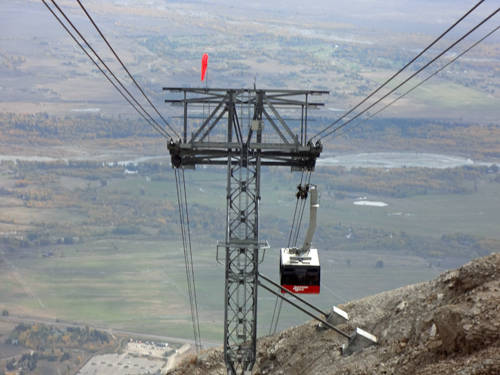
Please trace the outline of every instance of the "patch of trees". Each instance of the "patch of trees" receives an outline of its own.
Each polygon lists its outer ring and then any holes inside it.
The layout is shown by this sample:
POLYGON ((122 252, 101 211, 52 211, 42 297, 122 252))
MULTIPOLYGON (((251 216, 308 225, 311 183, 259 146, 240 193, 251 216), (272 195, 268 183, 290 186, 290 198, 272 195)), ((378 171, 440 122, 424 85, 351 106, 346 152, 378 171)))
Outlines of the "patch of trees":
MULTIPOLYGON (((85 189, 77 188, 70 190, 58 185, 43 188, 39 187, 27 188, 18 191, 17 198, 25 200, 25 207, 66 208, 70 207, 88 218, 83 222, 83 226, 115 226, 113 234, 138 234, 138 226, 147 226, 157 228, 164 228, 167 223, 177 224, 178 218, 172 204, 166 200, 159 201, 142 197, 131 196, 130 192, 111 189, 101 183, 101 187, 97 189, 85 189)), ((116 163, 110 166, 97 162, 77 161, 63 166, 59 163, 22 162, 15 166, 18 173, 23 174, 42 168, 48 168, 58 175, 73 175, 77 177, 82 177, 82 172, 86 172, 85 177, 89 178, 90 174, 95 173, 95 180, 101 180, 114 177, 115 173, 124 178, 123 172, 124 168, 116 163)), ((154 162, 146 162, 137 164, 129 164, 125 166, 127 170, 134 171, 143 176, 150 176, 152 180, 171 181, 175 178, 171 172, 171 167, 168 163, 154 162)), ((192 209, 193 215, 191 223, 193 228, 215 229, 223 219, 215 212, 203 206, 193 205, 192 209)), ((78 237, 72 229, 64 234, 66 244, 68 237, 78 237)), ((41 239, 38 234, 30 233, 28 239, 33 242, 41 239)))
POLYGON ((12 371, 16 370, 16 364, 17 362, 13 359, 9 361, 8 361, 6 365, 6 370, 8 371, 12 371))
MULTIPOLYGON (((6 344, 16 344, 31 349, 43 350, 46 347, 63 349, 74 348, 82 348, 94 352, 103 349, 114 347, 114 342, 110 335, 104 332, 89 328, 88 326, 84 328, 76 327, 60 328, 43 324, 36 324, 32 325, 24 323, 20 323, 6 340, 6 344)), ((63 354, 52 359, 62 361, 70 359, 69 354, 62 353, 63 354)), ((49 357, 43 359, 51 360, 49 357)))
POLYGON ((29 185, 29 181, 25 180, 19 180, 15 182, 15 186, 16 188, 27 187, 29 185))
POLYGON ((0 187, 0 196, 6 196, 15 195, 16 193, 16 191, 12 189, 8 189, 3 187, 0 187))
POLYGON ((64 140, 77 139, 83 140, 88 139, 111 138, 124 138, 140 136, 141 137, 161 137, 148 123, 137 120, 129 120, 120 118, 103 117, 98 115, 88 114, 76 117, 67 116, 63 119, 56 117, 51 117, 47 114, 43 113, 31 114, 19 114, 5 113, 0 115, 1 132, 6 135, 27 134, 31 134, 37 137, 43 138, 64 140))
MULTIPOLYGON (((167 232, 163 231, 161 234, 172 233, 172 228, 177 227, 178 217, 176 209, 172 203, 164 200, 160 201, 143 197, 138 197, 127 194, 114 194, 112 190, 100 192, 63 189, 63 194, 49 199, 42 199, 42 195, 28 192, 23 193, 22 198, 26 200, 26 207, 69 207, 76 212, 86 217, 78 228, 73 228, 70 224, 66 225, 60 224, 56 227, 50 228, 46 225, 44 229, 51 229, 50 233, 29 232, 24 240, 4 238, 3 241, 17 247, 42 246, 54 243, 55 233, 60 233, 59 239, 64 238, 61 243, 69 244, 73 237, 81 237, 89 233, 80 233, 81 229, 91 226, 116 226, 112 233, 117 235, 139 234, 141 226, 163 229, 168 228, 167 232)), ((190 222, 193 230, 213 230, 220 229, 224 220, 223 213, 198 204, 193 204, 190 208, 190 222)))
MULTIPOLYGON (((0 242, 4 244, 9 246, 10 249, 15 251, 19 248, 42 247, 49 246, 57 244, 71 245, 79 242, 80 243, 84 242, 82 237, 67 235, 67 234, 63 237, 59 237, 55 236, 55 233, 43 232, 39 232, 27 231, 24 236, 11 237, 9 236, 1 237, 0 242)), ((65 230, 64 228, 61 229, 65 230)))
MULTIPOLYGON (((125 178, 124 171, 137 172, 141 175, 150 175, 153 180, 165 181, 175 179, 172 175, 172 168, 169 163, 161 162, 153 162, 129 163, 125 165, 121 165, 116 162, 112 163, 106 163, 97 161, 85 160, 71 160, 67 162, 61 160, 47 161, 33 161, 17 160, 15 164, 10 164, 9 168, 17 172, 16 176, 16 187, 25 187, 31 184, 36 183, 46 185, 47 177, 51 177, 49 183, 59 182, 58 176, 64 176, 82 178, 95 181, 99 180, 102 186, 106 186, 108 179, 125 178), (47 175, 42 171, 51 171, 47 175)), ((9 195, 15 193, 10 189, 0 188, 0 195, 9 195)))
POLYGON ((146 225, 147 226, 158 227, 160 224, 157 219, 163 219, 169 221, 179 219, 174 217, 174 208, 172 204, 165 201, 160 202, 145 198, 129 197, 125 200, 121 197, 108 196, 106 197, 101 197, 100 202, 85 202, 80 205, 80 213, 84 214, 87 218, 83 224, 86 225, 110 225, 112 222, 116 226, 146 225))
POLYGON ((58 244, 73 245, 75 243, 74 238, 70 236, 71 237, 65 237, 58 239, 58 244))
MULTIPOLYGON (((362 146, 365 151, 370 149, 399 150, 438 150, 445 153, 467 154, 477 159, 489 157, 500 157, 500 127, 495 125, 484 126, 466 123, 436 121, 424 119, 374 118, 344 134, 336 143, 336 151, 342 151, 348 143, 351 150, 362 146)), ((52 118, 46 114, 24 115, 26 114, 0 114, 0 135, 5 143, 39 145, 61 144, 68 141, 79 142, 94 139, 96 146, 101 145, 100 140, 107 140, 106 147, 126 147, 130 149, 149 146, 153 140, 153 144, 164 145, 163 139, 147 123, 137 120, 126 120, 102 117, 97 115, 85 115, 81 117, 52 118)), ((39 169, 62 168, 96 169, 104 167, 103 162, 87 161, 72 161, 68 163, 57 161, 55 162, 38 162, 32 165, 39 169)), ((316 117, 307 124, 311 134, 320 131, 333 122, 332 118, 316 117)), ((331 64, 318 61, 309 67, 323 71, 331 68, 331 64)), ((349 73, 346 78, 355 81, 367 81, 356 73, 349 73)), ((284 85, 281 78, 273 77, 275 85, 284 85)))
POLYGON ((147 122, 137 119, 133 120, 109 117, 101 117, 97 115, 84 115, 76 117, 68 117, 62 118, 50 117, 46 114, 12 114, 0 114, 0 136, 3 142, 3 146, 12 145, 17 148, 25 146, 30 147, 41 145, 46 146, 59 146, 69 143, 81 143, 91 141, 93 147, 104 148, 124 148, 130 150, 150 150, 156 147, 165 146, 165 139, 154 130, 147 122))
MULTIPOLYGON (((66 208, 86 217, 77 227, 69 222, 53 223, 33 222, 29 225, 41 227, 41 231, 29 231, 14 238, 6 236, 0 239, 14 250, 23 247, 34 247, 58 244, 72 244, 78 236, 80 243, 89 234, 89 226, 114 227, 110 232, 117 235, 139 234, 142 226, 160 229, 160 236, 173 235, 178 229, 178 218, 176 208, 169 201, 152 199, 144 196, 137 197, 128 190, 112 188, 107 184, 98 188, 79 188, 68 189, 58 184, 50 184, 45 187, 37 186, 35 172, 47 168, 56 176, 73 174, 78 177, 83 172, 95 173, 100 182, 103 176, 112 171, 119 171, 120 177, 124 177, 123 171, 124 167, 116 164, 102 167, 102 163, 80 161, 69 165, 58 163, 21 162, 13 166, 19 175, 27 175, 32 183, 30 187, 19 189, 4 189, 0 193, 13 194, 24 201, 24 206, 30 208, 66 208)), ((219 228, 224 219, 221 214, 203 206, 193 205, 193 217, 191 221, 193 229, 202 230, 219 228)), ((169 163, 146 162, 137 164, 130 164, 125 167, 137 171, 139 175, 151 177, 151 180, 173 181, 169 163)))
POLYGON ((49 360, 43 355, 38 354, 40 353, 34 352, 33 354, 29 354, 27 353, 22 355, 21 359, 18 361, 17 366, 25 368, 29 371, 33 371, 36 369, 38 362, 40 359, 44 359, 49 360))
POLYGON ((120 227, 114 228, 112 232, 113 234, 124 235, 129 235, 140 234, 141 232, 140 227, 136 226, 127 226, 125 227, 120 227))
POLYGON ((17 159, 15 165, 11 165, 11 169, 23 171, 34 171, 56 169, 63 169, 67 168, 74 169, 97 169, 105 167, 109 167, 107 163, 89 160, 72 160, 66 161, 62 160, 42 161, 35 161, 21 160, 17 159))
MULTIPOLYGON (((23 354, 19 360, 13 359, 7 362, 6 367, 6 371, 14 371, 20 368, 24 370, 31 371, 35 371, 39 362, 44 360, 48 362, 63 362, 70 361, 72 358, 71 352, 65 351, 61 348, 59 352, 61 354, 57 354, 57 351, 53 349, 47 353, 44 348, 37 347, 38 351, 32 351, 31 353, 27 353, 23 354)), ((81 359, 79 356, 77 364, 81 359)), ((21 372, 22 375, 25 372, 21 372)))

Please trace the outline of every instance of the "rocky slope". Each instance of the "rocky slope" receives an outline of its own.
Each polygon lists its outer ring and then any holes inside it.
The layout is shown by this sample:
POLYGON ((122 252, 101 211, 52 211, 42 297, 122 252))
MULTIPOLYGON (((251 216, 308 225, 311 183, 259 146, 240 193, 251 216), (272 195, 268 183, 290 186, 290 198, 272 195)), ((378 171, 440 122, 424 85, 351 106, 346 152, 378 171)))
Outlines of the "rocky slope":
MULTIPOLYGON (((340 306, 350 317, 350 322, 337 327, 349 334, 359 327, 377 336, 379 344, 347 357, 341 356, 341 347, 347 340, 331 330, 319 330, 317 322, 311 321, 301 326, 291 328, 278 334, 261 338, 258 343, 258 358, 252 374, 322 375, 351 374, 410 374, 421 375, 448 374, 479 375, 500 374, 500 253, 472 261, 457 270, 447 271, 434 280, 383 293, 340 306)), ((206 350, 197 356, 188 357, 177 367, 169 371, 169 375, 193 374, 214 375, 227 374, 222 357, 222 348, 206 350)))

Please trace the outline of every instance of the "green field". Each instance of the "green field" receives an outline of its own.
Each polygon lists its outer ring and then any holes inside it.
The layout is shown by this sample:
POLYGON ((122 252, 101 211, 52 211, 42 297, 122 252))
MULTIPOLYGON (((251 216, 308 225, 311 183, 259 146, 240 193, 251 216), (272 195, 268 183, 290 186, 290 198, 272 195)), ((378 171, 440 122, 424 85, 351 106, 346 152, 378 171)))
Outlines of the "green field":
MULTIPOLYGON (((407 95, 408 98, 414 99, 423 104, 431 106, 435 109, 458 110, 471 110, 479 113, 482 111, 497 111, 500 105, 500 99, 486 93, 456 83, 433 77, 407 95)), ((409 82, 398 88, 397 92, 403 94, 422 82, 422 79, 414 78, 409 82)), ((367 74, 368 77, 380 85, 389 78, 367 74)), ((386 86, 391 90, 400 85, 405 79, 395 79, 386 86)), ((397 98, 391 95, 391 101, 397 98)))
MULTIPOLYGON (((36 258, 29 255, 21 259, 11 259, 12 264, 31 293, 24 292, 18 281, 5 282, 9 273, 4 267, 0 292, 4 298, 0 307, 9 309, 12 314, 40 315, 66 322, 76 322, 142 333, 159 334, 190 339, 192 334, 183 257, 180 244, 148 241, 105 240, 65 247, 64 258, 36 258)), ((323 265, 322 278, 323 291, 321 295, 310 297, 309 301, 326 310, 331 306, 397 287, 433 278, 441 271, 437 268, 428 269, 428 263, 418 258, 396 257, 390 254, 363 253, 349 254, 330 251, 321 253, 323 265), (375 261, 384 259, 385 268, 379 270, 374 267, 375 261), (348 256, 352 265, 347 268, 345 260, 348 256)), ((223 320, 223 282, 224 268, 215 262, 215 245, 193 243, 193 251, 202 339, 222 341, 223 320)), ((276 299, 266 291, 259 290, 259 335, 267 334, 276 299)), ((308 316, 285 304, 280 319, 280 329, 309 320, 308 316)), ((277 280, 278 262, 276 251, 269 251, 261 268, 263 274, 277 280)))
POLYGON ((500 185, 496 183, 488 184, 478 186, 478 193, 472 194, 437 195, 426 195, 407 198, 393 198, 369 196, 370 200, 387 202, 387 207, 377 207, 355 206, 351 199, 333 201, 325 198, 321 201, 328 207, 320 212, 320 216, 323 220, 334 223, 339 221, 346 225, 366 227, 377 227, 397 233, 403 231, 419 235, 439 237, 447 233, 468 233, 481 236, 500 239, 500 234, 497 229, 500 209, 500 185))

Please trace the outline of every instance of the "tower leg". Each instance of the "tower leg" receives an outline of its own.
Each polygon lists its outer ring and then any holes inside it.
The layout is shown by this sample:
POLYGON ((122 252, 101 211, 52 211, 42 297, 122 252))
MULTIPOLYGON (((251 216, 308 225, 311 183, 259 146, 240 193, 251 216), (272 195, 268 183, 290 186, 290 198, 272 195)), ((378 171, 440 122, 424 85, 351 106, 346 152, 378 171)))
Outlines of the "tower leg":
POLYGON ((255 363, 257 332, 257 283, 259 256, 259 230, 258 226, 260 189, 260 167, 259 156, 254 156, 250 161, 246 148, 242 147, 238 155, 230 156, 228 166, 227 208, 226 256, 225 273, 225 297, 224 356, 228 374, 243 375, 250 373, 255 363))

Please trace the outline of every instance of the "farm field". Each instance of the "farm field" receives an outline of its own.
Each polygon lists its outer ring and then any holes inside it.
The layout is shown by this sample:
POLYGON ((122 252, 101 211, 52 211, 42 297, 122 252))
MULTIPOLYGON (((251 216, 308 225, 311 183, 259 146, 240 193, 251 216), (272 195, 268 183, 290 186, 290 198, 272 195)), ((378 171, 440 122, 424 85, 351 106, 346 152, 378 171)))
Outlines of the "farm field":
MULTIPOLYGON (((166 218, 171 221, 167 238, 160 236, 157 228, 142 224, 140 231, 129 234, 114 231, 119 223, 104 225, 85 225, 85 241, 37 247, 14 248, 3 245, 1 251, 0 293, 3 297, 0 308, 9 310, 12 315, 37 316, 132 332, 153 334, 190 339, 192 332, 183 253, 176 216, 176 210, 172 209, 166 218)), ((400 238, 402 231, 413 238, 439 243, 443 235, 462 233, 479 238, 500 240, 496 228, 500 202, 498 192, 500 186, 486 174, 478 181, 476 190, 470 181, 470 192, 461 194, 429 194, 398 198, 356 191, 341 199, 337 198, 322 174, 318 181, 322 192, 318 229, 314 243, 319 250, 322 264, 322 292, 320 296, 309 296, 309 300, 324 309, 373 294, 433 278, 446 269, 459 266, 475 255, 463 246, 460 254, 454 255, 453 250, 447 250, 440 255, 400 245, 388 250, 380 246, 381 235, 400 238), (355 206, 358 197, 386 203, 385 207, 355 206), (350 251, 345 250, 354 239, 356 246, 350 251), (375 267, 380 260, 383 268, 375 267)), ((186 172, 188 200, 192 210, 202 216, 192 218, 193 256, 202 339, 218 342, 222 340, 224 269, 216 260, 216 241, 225 237, 220 223, 205 223, 207 212, 223 220, 225 208, 225 172, 219 168, 186 172)), ((287 244, 291 221, 295 208, 295 187, 301 177, 287 172, 265 171, 263 177, 261 212, 261 229, 263 237, 272 244, 261 267, 262 274, 278 281, 278 249, 287 244)), ((67 194, 95 194, 103 204, 117 195, 122 202, 151 201, 176 203, 175 185, 171 178, 156 180, 154 173, 143 172, 116 179, 110 179, 104 187, 97 183, 88 188, 83 179, 63 177, 53 187, 69 189, 67 194)), ((89 221, 89 216, 78 208, 78 200, 68 207, 54 208, 33 208, 25 206, 20 198, 16 206, 2 209, 1 224, 7 230, 39 231, 42 220, 54 232, 70 233, 89 221), (64 226, 58 230, 54 223, 64 226)), ((259 293, 258 335, 268 334, 276 298, 262 289, 259 293)), ((283 309, 278 328, 283 329, 310 319, 289 306, 283 309)), ((2 187, 12 187, 13 180, 3 174, 2 187)), ((306 209, 300 242, 304 232, 308 215, 306 209)), ((13 202, 13 198, 1 197, 0 202, 13 202)))
MULTIPOLYGON (((488 92, 483 92, 480 90, 456 83, 440 76, 432 78, 394 104, 386 114, 396 116, 404 113, 408 117, 418 117, 418 113, 425 109, 426 116, 434 118, 446 118, 452 112, 455 119, 466 117, 472 120, 472 116, 488 118, 488 120, 493 122, 498 110, 498 99, 488 92)), ((409 82, 398 88, 396 96, 391 96, 383 101, 384 104, 388 104, 411 89, 416 85, 422 82, 423 77, 414 78, 409 82)), ((384 83, 390 76, 385 74, 363 73, 362 75, 379 85, 384 83)), ((388 85, 385 94, 399 86, 406 78, 395 79, 388 85)), ((468 74, 463 71, 459 72, 449 72, 453 74, 457 73, 463 76, 468 74)))

